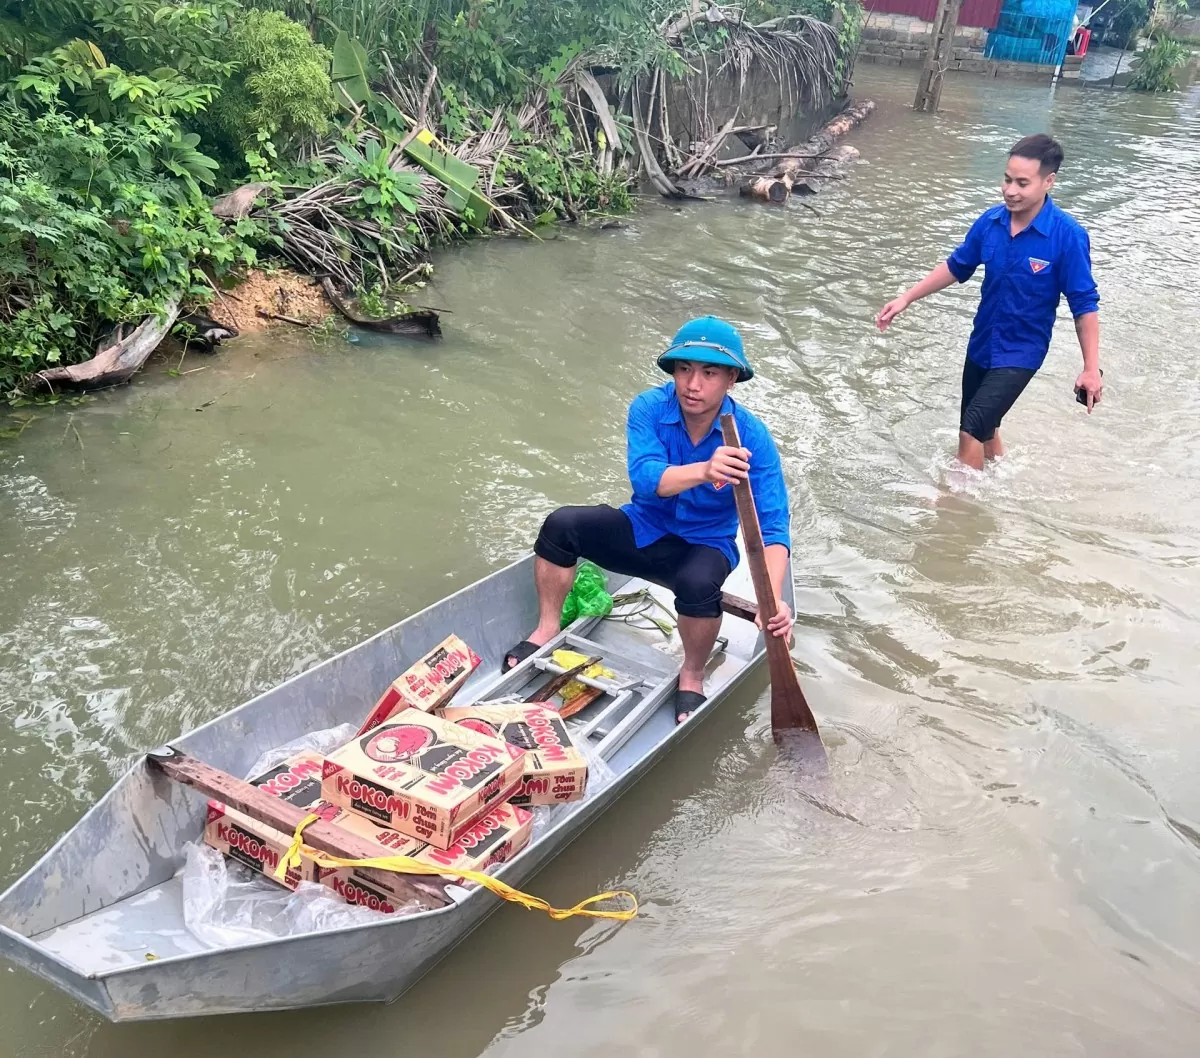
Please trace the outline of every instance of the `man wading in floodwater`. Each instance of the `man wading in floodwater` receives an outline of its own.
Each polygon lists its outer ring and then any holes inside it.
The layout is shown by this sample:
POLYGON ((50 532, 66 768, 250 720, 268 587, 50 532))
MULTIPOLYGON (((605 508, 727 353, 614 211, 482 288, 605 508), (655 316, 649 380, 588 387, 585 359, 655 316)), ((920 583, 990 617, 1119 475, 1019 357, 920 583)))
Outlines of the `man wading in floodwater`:
POLYGON ((703 675, 721 624, 721 588, 739 558, 735 540, 739 524, 732 483, 749 479, 761 525, 767 565, 779 612, 769 623, 769 633, 791 640, 792 613, 781 597, 790 549, 788 498, 777 448, 763 423, 728 396, 735 384, 754 377, 737 330, 724 320, 706 316, 686 323, 656 363, 674 380, 637 396, 631 404, 627 421, 627 461, 633 496, 619 511, 607 505, 559 508, 545 520, 535 545, 535 580, 539 603, 539 623, 529 637, 514 646, 503 661, 506 672, 559 633, 563 603, 572 586, 576 563, 583 557, 613 572, 639 577, 673 589, 684 653, 676 704, 677 721, 682 722, 704 702, 703 675), (733 413, 744 448, 725 447, 717 416, 733 413))
POLYGON ((1046 358, 1060 296, 1066 295, 1083 355, 1083 369, 1075 384, 1077 397, 1086 404, 1089 414, 1102 391, 1099 357, 1098 291, 1091 272, 1089 237, 1080 224, 1056 206, 1049 196, 1064 157, 1061 146, 1047 135, 1026 136, 1011 149, 1003 183, 1004 203, 987 211, 972 225, 963 244, 909 291, 885 305, 875 320, 881 332, 913 302, 970 278, 982 262, 986 274, 963 369, 958 460, 976 470, 1005 451, 997 427, 1046 358))

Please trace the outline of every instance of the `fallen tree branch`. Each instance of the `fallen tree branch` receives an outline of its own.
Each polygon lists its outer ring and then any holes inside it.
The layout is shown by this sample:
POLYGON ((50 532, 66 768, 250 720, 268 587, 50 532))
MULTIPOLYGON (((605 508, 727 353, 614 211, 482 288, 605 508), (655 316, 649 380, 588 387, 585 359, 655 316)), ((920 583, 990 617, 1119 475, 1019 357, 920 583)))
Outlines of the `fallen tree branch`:
POLYGON ((694 149, 692 156, 688 159, 678 168, 676 175, 680 177, 693 177, 698 176, 711 167, 727 137, 733 134, 737 111, 712 138, 699 144, 699 149, 694 149))
POLYGON ((606 176, 612 174, 615 154, 621 147, 620 132, 603 91, 593 74, 588 70, 581 67, 576 72, 576 81, 580 88, 587 96, 606 139, 606 146, 600 153, 599 165, 601 174, 606 176))
POLYGON ((753 153, 729 159, 718 160, 712 164, 717 167, 726 167, 741 164, 750 161, 764 161, 797 158, 802 159, 815 159, 820 156, 805 152, 789 151, 785 152, 755 154, 753 153))
POLYGON ((427 309, 413 309, 406 313, 381 319, 363 316, 355 312, 343 301, 329 277, 323 277, 322 286, 330 302, 345 318, 359 326, 376 332, 415 337, 433 338, 442 335, 437 312, 427 309))
POLYGON ((640 109, 640 94, 635 84, 633 91, 631 110, 635 135, 643 165, 651 182, 663 197, 679 200, 683 199, 704 200, 699 196, 691 195, 670 181, 658 162, 650 145, 645 123, 640 109))
POLYGON ((283 322, 306 328, 310 328, 314 325, 310 322, 293 317, 268 311, 260 307, 256 307, 256 314, 261 318, 283 322))
POLYGON ((90 389, 123 384, 136 372, 170 331, 179 315, 181 297, 177 295, 170 299, 162 314, 145 318, 129 335, 120 338, 112 344, 98 350, 95 356, 81 364, 46 369, 33 376, 52 390, 55 385, 90 389))

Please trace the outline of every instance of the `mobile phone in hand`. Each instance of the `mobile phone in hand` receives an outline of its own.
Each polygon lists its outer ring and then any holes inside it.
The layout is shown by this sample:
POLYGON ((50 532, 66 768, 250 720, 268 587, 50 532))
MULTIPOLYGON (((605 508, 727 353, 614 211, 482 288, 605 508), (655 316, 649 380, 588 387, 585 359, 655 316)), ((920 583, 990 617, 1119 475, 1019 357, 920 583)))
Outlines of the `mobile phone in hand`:
MULTIPOLYGON (((1081 387, 1077 387, 1075 391, 1076 393, 1076 401, 1082 405, 1086 406, 1087 402, 1087 392, 1081 387)), ((1102 378, 1104 373, 1102 368, 1100 370, 1100 374, 1102 378)))

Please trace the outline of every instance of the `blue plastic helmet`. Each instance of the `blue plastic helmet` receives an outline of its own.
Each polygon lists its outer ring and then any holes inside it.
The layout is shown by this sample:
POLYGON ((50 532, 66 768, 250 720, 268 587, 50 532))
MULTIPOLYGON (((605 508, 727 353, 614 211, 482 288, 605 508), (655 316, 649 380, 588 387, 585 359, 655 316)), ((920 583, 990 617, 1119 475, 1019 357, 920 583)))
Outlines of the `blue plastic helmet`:
POLYGON ((739 369, 738 382, 750 381, 754 373, 745 355, 742 340, 736 329, 727 321, 711 316, 691 319, 679 329, 670 346, 657 360, 658 366, 668 374, 674 374, 673 362, 679 360, 715 364, 739 369))

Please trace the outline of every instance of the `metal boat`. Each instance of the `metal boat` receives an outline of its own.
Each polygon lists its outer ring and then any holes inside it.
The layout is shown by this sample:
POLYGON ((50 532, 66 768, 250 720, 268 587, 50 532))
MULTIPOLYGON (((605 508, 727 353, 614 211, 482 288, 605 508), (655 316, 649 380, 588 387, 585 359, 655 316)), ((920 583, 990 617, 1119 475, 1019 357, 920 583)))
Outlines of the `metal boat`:
MULTIPOLYGON (((143 758, 45 856, 0 897, 0 953, 113 1021, 150 1020, 397 999, 504 902, 485 889, 447 886, 448 906, 403 916, 380 914, 368 924, 216 949, 191 934, 184 921, 180 875, 185 844, 198 838, 205 820, 205 797, 166 778, 143 758)), ((613 779, 583 801, 555 808, 553 821, 521 853, 494 872, 509 885, 521 887, 717 707, 763 656, 762 638, 754 624, 727 611, 708 670, 706 703, 686 723, 676 726, 673 705, 680 658, 659 632, 609 618, 582 618, 506 675, 498 671, 503 654, 535 625, 537 609, 530 556, 501 569, 185 735, 171 745, 234 775, 245 775, 261 752, 310 732, 361 719, 390 681, 446 636, 457 633, 484 661, 454 699, 457 705, 533 688, 557 670, 550 653, 561 646, 601 657, 617 675, 600 681, 604 694, 568 722, 575 739, 608 763, 613 779)), ((670 592, 644 582, 609 573, 610 592, 645 592, 669 606, 670 592)), ((725 587, 733 593, 751 596, 749 572, 743 564, 725 587)))

